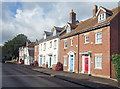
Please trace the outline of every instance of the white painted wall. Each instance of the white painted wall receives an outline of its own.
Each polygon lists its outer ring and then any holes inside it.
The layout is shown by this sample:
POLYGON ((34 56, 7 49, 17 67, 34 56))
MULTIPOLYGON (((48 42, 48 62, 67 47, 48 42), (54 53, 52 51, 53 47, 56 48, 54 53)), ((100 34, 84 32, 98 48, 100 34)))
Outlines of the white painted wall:
POLYGON ((45 56, 45 65, 48 61, 48 67, 50 67, 50 65, 49 66, 50 62, 49 60, 50 58, 50 54, 52 56, 52 64, 51 62, 52 66, 53 64, 57 64, 58 60, 59 61, 58 57, 59 59, 59 45, 60 41, 59 38, 56 38, 54 39, 40 43, 39 44, 39 52, 38 63, 40 67, 40 56, 42 56, 42 65, 43 63, 43 56, 45 56), (56 39, 56 49, 54 49, 54 42, 56 39), (54 61, 54 55, 56 55, 56 63, 53 63, 54 61), (44 45, 46 42, 46 50, 44 50, 44 45), (52 40, 52 46, 50 49, 50 43, 52 40), (42 45, 42 51, 41 48, 41 43, 42 45))
POLYGON ((25 48, 21 47, 19 49, 19 64, 20 62, 21 64, 20 59, 24 60, 24 49, 25 48))
POLYGON ((34 57, 30 56, 28 50, 28 49, 33 50, 35 49, 33 48, 25 47, 24 50, 24 56, 26 55, 28 56, 24 57, 24 63, 26 65, 31 65, 29 64, 33 63, 34 57))

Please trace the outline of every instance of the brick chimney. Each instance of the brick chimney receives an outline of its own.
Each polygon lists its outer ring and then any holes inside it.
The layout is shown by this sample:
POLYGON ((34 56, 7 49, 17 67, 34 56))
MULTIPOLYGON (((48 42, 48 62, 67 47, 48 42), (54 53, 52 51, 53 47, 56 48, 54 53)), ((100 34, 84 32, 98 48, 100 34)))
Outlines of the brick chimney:
POLYGON ((37 43, 39 41, 36 39, 35 43, 37 43))
POLYGON ((70 22, 72 20, 76 21, 76 13, 73 12, 73 8, 70 13, 70 22))
POLYGON ((97 5, 94 5, 93 13, 93 17, 96 16, 96 15, 98 9, 97 5))

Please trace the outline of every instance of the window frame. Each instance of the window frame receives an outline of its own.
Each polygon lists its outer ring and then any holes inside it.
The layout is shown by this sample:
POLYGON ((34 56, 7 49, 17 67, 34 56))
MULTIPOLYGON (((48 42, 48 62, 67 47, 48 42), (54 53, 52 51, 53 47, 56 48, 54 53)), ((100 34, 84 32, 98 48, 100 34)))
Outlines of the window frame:
POLYGON ((71 40, 71 46, 73 46, 73 37, 71 40))
POLYGON ((46 43, 44 43, 44 52, 46 49, 46 43))
POLYGON ((64 57, 64 66, 67 66, 67 57, 64 57), (65 61, 66 60, 66 61, 65 61), (66 62, 66 63, 65 63, 66 62))
POLYGON ((57 59, 55 54, 54 57, 54 64, 56 64, 56 59, 57 59))
POLYGON ((102 31, 95 33, 95 44, 101 44, 102 43, 102 31), (100 34, 101 32, 101 39, 98 34, 100 34), (100 39, 101 41, 99 41, 100 39))
POLYGON ((95 56, 95 69, 102 69, 102 56, 95 56), (101 60, 100 61, 100 59, 101 59, 101 60))
POLYGON ((67 49, 67 40, 65 40, 64 43, 64 49, 67 49))
POLYGON ((106 13, 103 13, 99 15, 98 18, 98 23, 99 23, 106 20, 106 13))
POLYGON ((52 41, 50 41, 50 48, 52 48, 52 41))
POLYGON ((57 40, 55 40, 54 43, 54 49, 58 48, 57 47, 57 40))
POLYGON ((85 35, 85 44, 89 43, 89 35, 85 35), (88 36, 88 43, 87 41, 86 37, 87 38, 88 36))

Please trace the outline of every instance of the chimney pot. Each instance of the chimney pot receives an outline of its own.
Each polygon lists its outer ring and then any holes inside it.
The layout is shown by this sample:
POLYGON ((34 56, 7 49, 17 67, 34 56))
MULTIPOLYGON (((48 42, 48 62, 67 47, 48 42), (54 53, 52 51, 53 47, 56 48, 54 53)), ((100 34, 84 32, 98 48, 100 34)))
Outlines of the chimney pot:
POLYGON ((93 17, 96 16, 97 10, 98 10, 97 5, 94 5, 93 13, 93 17))
POLYGON ((76 13, 73 12, 73 10, 72 8, 70 15, 70 20, 72 20, 76 21, 76 13))

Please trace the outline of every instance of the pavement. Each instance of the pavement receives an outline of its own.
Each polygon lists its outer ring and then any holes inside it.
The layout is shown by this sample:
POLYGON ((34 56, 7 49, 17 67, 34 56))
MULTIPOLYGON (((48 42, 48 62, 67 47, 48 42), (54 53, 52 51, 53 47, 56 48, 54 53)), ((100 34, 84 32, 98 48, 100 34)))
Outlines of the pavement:
POLYGON ((87 74, 82 74, 78 73, 80 74, 70 72, 62 71, 56 71, 48 68, 36 67, 31 66, 27 65, 20 65, 22 66, 33 70, 39 72, 43 74, 49 75, 62 80, 70 82, 81 85, 82 86, 83 86, 94 89, 98 88, 96 89, 100 88, 101 89, 101 87, 106 88, 108 88, 111 89, 109 88, 114 89, 120 89, 120 87, 118 87, 118 82, 114 80, 105 78, 98 77, 86 75, 87 74))

